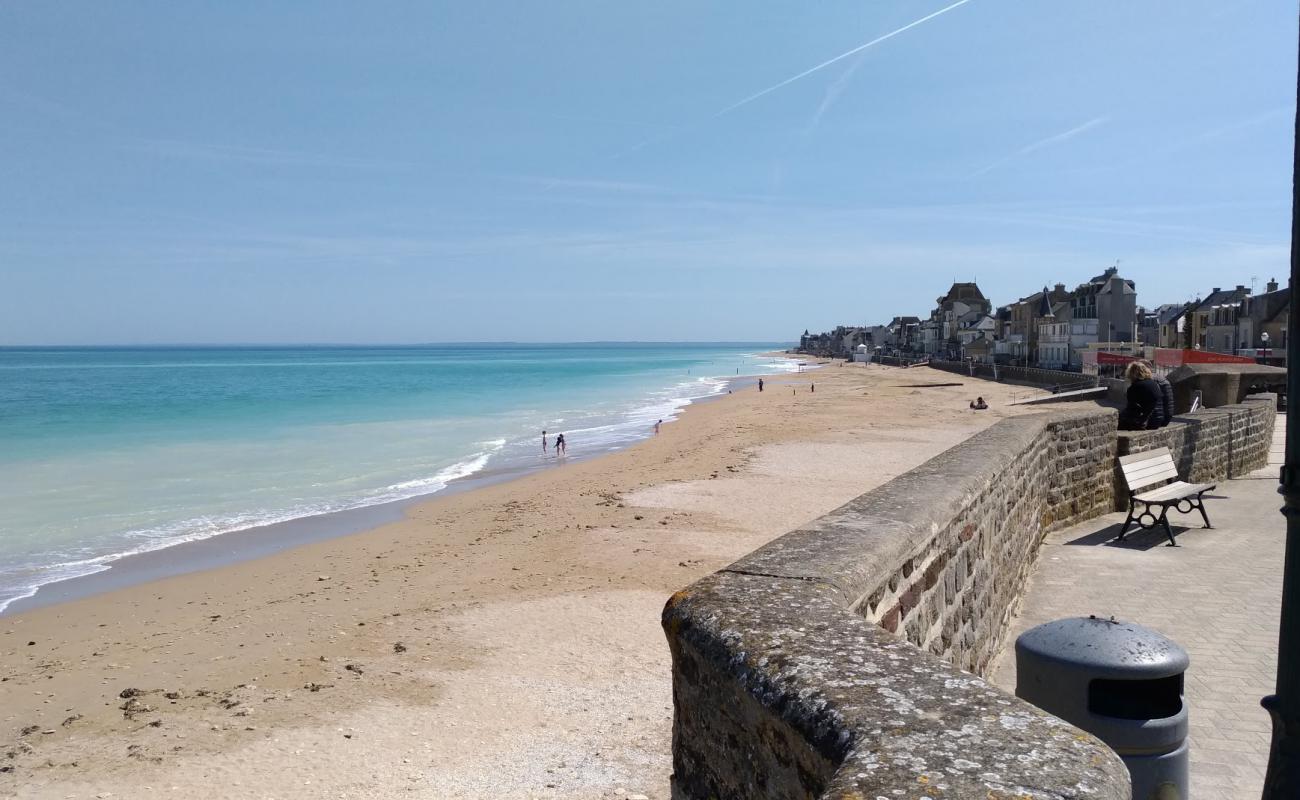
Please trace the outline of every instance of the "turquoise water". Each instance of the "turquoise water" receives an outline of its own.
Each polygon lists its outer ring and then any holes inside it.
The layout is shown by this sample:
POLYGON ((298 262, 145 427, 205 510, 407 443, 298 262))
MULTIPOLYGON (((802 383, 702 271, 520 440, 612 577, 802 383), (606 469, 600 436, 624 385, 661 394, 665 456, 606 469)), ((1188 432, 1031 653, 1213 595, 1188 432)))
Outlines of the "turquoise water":
POLYGON ((100 571, 122 556, 266 524, 435 493, 453 480, 487 470, 552 465, 540 455, 540 431, 564 432, 572 459, 608 452, 646 437, 656 419, 670 419, 690 401, 727 391, 727 378, 786 371, 791 364, 757 356, 779 345, 448 345, 409 347, 211 348, 0 348, 0 610, 46 583, 100 571))

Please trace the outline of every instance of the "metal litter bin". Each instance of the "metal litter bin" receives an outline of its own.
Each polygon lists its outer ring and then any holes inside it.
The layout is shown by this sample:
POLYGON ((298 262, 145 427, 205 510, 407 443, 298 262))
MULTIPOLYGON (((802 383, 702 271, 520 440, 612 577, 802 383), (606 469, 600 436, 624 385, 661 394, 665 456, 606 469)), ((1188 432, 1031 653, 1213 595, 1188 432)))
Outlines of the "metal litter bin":
POLYGON ((1130 623, 1091 617, 1052 621, 1025 632, 1016 641, 1017 696, 1095 735, 1119 754, 1131 774, 1134 800, 1182 800, 1188 797, 1188 712, 1183 697, 1184 674, 1190 661, 1184 648, 1155 631, 1130 623))

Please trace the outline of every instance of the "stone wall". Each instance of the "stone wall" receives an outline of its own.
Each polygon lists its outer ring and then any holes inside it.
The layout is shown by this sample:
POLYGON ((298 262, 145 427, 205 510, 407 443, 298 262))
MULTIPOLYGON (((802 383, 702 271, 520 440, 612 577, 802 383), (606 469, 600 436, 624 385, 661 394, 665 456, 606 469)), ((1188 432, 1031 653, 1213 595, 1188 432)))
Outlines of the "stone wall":
MULTIPOLYGON (((1243 476, 1266 465, 1277 414, 1276 408, 1277 398, 1275 394, 1258 394, 1248 397, 1244 403, 1223 406, 1175 416, 1170 425, 1153 431, 1119 431, 1117 438, 1117 453, 1121 456, 1167 447, 1172 451, 1181 479, 1195 483, 1209 483, 1243 476)), ((1115 471, 1116 510, 1127 510, 1127 492, 1117 463, 1115 471)))
POLYGON ((1097 740, 977 678, 991 662, 1044 533, 1108 511, 1114 506, 1115 411, 1060 412, 1008 419, 879 488, 768 545, 674 596, 663 612, 674 668, 674 796, 678 798, 945 797, 1128 798, 1128 775, 1119 759, 1097 740))
POLYGON ((896 479, 779 539, 674 596, 663 613, 674 669, 674 797, 680 800, 747 798, 1128 798, 1128 774, 1117 757, 1096 739, 980 680, 996 652, 1045 533, 1125 506, 1116 456, 1169 446, 1185 479, 1200 483, 1239 477, 1266 464, 1276 415, 1276 396, 1259 394, 1242 403, 1180 416, 1159 431, 1117 432, 1113 409, 1071 410, 1007 419, 896 479))
MULTIPOLYGON (((1095 387, 1100 384, 1097 376, 1074 372, 1052 370, 1024 367, 997 365, 996 370, 996 380, 1012 383, 1020 383, 1045 387, 1069 385, 1078 388, 1095 387)), ((961 361, 932 361, 928 364, 932 368, 971 377, 994 379, 994 366, 987 364, 971 364, 961 361)))

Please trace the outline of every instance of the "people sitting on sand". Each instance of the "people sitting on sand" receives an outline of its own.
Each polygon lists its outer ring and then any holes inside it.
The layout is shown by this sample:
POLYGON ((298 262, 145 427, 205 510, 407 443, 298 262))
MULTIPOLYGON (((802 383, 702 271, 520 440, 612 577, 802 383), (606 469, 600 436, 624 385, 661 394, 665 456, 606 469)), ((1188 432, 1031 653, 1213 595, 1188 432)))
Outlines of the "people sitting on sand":
POLYGON ((980 397, 970 403, 969 407, 974 410, 987 410, 989 406, 981 395, 980 397))
POLYGON ((1154 380, 1151 369, 1143 361, 1135 361, 1128 364, 1125 370, 1125 377, 1131 382, 1126 394, 1127 405, 1119 414, 1119 430, 1143 430, 1147 429, 1159 406, 1163 417, 1163 401, 1160 388, 1154 380))

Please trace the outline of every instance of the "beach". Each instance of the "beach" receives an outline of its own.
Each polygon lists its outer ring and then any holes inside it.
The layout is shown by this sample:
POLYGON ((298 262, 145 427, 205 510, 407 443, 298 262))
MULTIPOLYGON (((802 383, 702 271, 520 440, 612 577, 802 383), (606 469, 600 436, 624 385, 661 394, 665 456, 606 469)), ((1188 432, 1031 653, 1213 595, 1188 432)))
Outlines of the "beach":
POLYGON ((401 519, 358 534, 330 538, 259 558, 0 617, 0 797, 175 797, 666 798, 671 767, 671 681, 659 613, 669 594, 774 538, 917 465, 1007 415, 1034 412, 1005 402, 1034 391, 918 369, 833 364, 804 373, 768 377, 763 393, 752 387, 690 406, 657 435, 616 453, 554 465, 519 478, 410 505, 401 519), (993 407, 977 413, 966 406, 978 393, 993 407))

